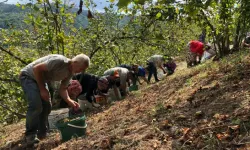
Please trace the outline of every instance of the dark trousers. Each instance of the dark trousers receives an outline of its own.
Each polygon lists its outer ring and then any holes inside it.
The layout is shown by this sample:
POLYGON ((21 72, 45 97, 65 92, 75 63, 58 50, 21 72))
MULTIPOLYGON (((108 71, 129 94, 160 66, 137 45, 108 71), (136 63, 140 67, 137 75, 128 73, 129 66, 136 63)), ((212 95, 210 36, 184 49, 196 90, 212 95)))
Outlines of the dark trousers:
MULTIPOLYGON (((48 115, 50 114, 51 110, 51 101, 48 101, 42 100, 38 86, 35 80, 27 76, 21 76, 20 79, 21 85, 28 103, 28 108, 26 116, 26 130, 25 134, 26 136, 28 135, 45 134, 48 130, 48 115)), ((46 83, 46 87, 48 91, 48 87, 46 83)))
POLYGON ((147 63, 148 67, 147 65, 147 69, 149 72, 148 79, 149 83, 153 74, 156 82, 157 81, 159 80, 157 76, 157 69, 154 63, 153 62, 149 62, 147 63))

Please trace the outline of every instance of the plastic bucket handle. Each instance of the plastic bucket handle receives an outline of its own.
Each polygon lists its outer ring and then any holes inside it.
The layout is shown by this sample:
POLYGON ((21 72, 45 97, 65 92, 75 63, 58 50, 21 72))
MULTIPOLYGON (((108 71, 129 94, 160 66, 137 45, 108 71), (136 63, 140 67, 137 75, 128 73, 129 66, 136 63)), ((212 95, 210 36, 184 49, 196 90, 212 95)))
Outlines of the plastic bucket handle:
POLYGON ((54 114, 49 115, 51 116, 57 116, 69 113, 67 112, 62 112, 64 113, 54 114))
POLYGON ((78 126, 70 124, 67 124, 68 126, 76 128, 80 128, 84 129, 82 128, 87 128, 87 124, 83 127, 82 126, 78 126))

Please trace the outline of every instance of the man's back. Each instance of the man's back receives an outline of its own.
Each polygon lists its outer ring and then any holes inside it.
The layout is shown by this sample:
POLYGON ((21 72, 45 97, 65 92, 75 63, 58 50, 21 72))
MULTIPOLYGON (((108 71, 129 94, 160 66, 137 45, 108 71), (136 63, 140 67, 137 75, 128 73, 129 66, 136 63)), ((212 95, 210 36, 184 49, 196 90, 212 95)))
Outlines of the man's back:
POLYGON ((44 79, 47 81, 60 81, 66 78, 67 77, 72 75, 70 71, 69 70, 69 65, 70 59, 66 58, 65 56, 54 54, 50 55, 49 55, 36 60, 33 62, 29 64, 21 70, 22 74, 26 75, 32 78, 33 79, 35 79, 33 69, 34 66, 38 64, 43 63, 47 65, 48 71, 44 73, 44 79))
POLYGON ((88 91, 92 90, 97 89, 97 84, 99 77, 97 76, 85 73, 84 74, 80 73, 81 74, 78 74, 72 78, 79 81, 82 87, 82 91, 81 94, 87 93, 88 91))
POLYGON ((164 59, 162 55, 155 55, 151 56, 148 60, 148 62, 152 62, 157 66, 155 67, 159 67, 164 64, 164 59))

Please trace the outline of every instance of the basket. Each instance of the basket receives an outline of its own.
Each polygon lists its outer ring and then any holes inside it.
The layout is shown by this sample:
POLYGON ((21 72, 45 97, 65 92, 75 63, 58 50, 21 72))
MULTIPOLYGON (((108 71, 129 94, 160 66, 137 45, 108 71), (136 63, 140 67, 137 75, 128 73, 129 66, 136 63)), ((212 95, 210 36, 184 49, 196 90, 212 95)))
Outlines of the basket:
POLYGON ((107 100, 106 96, 95 95, 95 97, 96 103, 101 104, 107 104, 107 100))
POLYGON ((66 118, 57 121, 56 126, 59 130, 61 134, 61 138, 63 142, 70 140, 72 138, 81 137, 85 135, 86 134, 86 130, 87 126, 86 121, 85 123, 86 117, 84 116, 74 116, 66 118), (69 119, 73 121, 63 122, 64 119, 69 119))

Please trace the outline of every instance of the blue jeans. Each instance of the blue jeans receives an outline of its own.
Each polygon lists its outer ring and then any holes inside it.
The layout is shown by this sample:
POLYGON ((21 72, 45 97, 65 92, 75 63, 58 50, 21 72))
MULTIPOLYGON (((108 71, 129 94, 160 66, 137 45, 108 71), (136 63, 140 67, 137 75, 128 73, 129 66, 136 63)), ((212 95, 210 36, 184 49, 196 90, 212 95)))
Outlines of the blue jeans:
MULTIPOLYGON (((33 79, 27 76, 23 75, 21 75, 20 78, 21 85, 25 95, 25 97, 28 103, 28 108, 26 116, 26 130, 25 134, 26 136, 30 135, 34 135, 41 134, 41 135, 46 134, 47 131, 49 127, 48 126, 48 116, 51 111, 51 101, 48 101, 42 100, 40 93, 40 91, 36 81, 33 79)), ((49 91, 48 88, 47 83, 45 86, 48 91, 49 91)))

